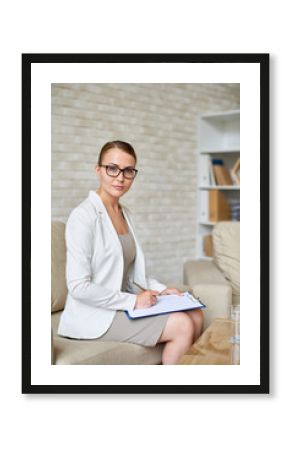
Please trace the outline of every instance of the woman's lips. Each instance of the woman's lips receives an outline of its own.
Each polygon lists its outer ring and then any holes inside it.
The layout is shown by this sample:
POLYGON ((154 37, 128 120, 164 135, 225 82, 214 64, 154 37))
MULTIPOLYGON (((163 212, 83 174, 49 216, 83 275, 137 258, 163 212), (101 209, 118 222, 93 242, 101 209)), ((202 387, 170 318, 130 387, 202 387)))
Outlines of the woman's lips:
POLYGON ((124 186, 117 186, 113 185, 113 189, 114 188, 119 191, 123 190, 124 188, 124 186))

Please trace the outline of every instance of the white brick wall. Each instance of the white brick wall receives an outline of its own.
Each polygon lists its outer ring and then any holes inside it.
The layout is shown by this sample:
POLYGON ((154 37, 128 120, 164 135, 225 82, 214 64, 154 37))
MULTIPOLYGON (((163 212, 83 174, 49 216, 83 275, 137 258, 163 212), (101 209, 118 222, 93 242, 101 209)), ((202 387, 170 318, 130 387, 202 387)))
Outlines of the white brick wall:
POLYGON ((66 221, 70 211, 86 197, 89 190, 97 189, 98 185, 94 170, 99 151, 105 142, 118 139, 130 142, 134 147, 138 157, 138 175, 131 190, 122 200, 132 211, 138 235, 144 250, 148 273, 166 284, 172 285, 182 282, 182 271, 184 260, 194 258, 196 213, 197 169, 197 128, 199 115, 209 112, 239 108, 239 86, 226 84, 52 84, 52 218, 66 221))

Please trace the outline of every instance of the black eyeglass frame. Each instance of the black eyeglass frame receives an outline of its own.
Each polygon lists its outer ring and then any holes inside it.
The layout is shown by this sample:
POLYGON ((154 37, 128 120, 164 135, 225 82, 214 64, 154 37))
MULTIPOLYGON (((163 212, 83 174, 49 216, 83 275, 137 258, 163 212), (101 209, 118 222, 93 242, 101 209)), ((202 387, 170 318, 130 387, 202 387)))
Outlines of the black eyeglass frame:
POLYGON ((100 167, 102 167, 106 168, 106 172, 108 176, 116 178, 117 177, 118 177, 121 172, 122 172, 125 179, 134 180, 138 172, 138 170, 134 168, 130 167, 126 167, 123 169, 121 169, 116 165, 111 164, 107 165, 102 165, 101 163, 100 167), (125 176, 125 171, 126 169, 130 169, 134 171, 135 174, 134 175, 132 178, 129 178, 125 176), (115 167, 118 169, 118 173, 115 175, 110 175, 108 172, 108 168, 110 167, 115 167))

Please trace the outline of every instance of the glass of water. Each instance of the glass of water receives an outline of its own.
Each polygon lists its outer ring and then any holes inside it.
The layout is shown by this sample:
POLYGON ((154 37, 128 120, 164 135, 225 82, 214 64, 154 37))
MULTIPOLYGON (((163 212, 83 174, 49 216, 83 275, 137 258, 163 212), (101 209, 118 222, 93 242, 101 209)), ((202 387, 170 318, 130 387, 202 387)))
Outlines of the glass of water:
POLYGON ((240 306, 238 305, 231 305, 230 310, 231 332, 230 343, 231 341, 231 363, 234 364, 240 364, 240 306))

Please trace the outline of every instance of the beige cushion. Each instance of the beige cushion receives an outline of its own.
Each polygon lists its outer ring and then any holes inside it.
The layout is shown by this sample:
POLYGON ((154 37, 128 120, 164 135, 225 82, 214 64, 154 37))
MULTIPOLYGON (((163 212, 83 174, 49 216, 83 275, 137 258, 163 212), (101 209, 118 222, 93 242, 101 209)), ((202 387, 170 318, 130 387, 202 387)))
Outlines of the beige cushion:
POLYGON ((218 267, 223 273, 225 277, 230 283, 232 287, 234 296, 238 297, 240 294, 240 222, 218 222, 214 227, 213 231, 214 257, 215 262, 218 267))
POLYGON ((229 314, 229 306, 232 302, 232 288, 230 283, 226 280, 221 272, 213 262, 209 261, 194 261, 190 260, 184 263, 184 282, 191 286, 194 295, 200 298, 207 307, 203 310, 204 316, 204 328, 207 328, 210 323, 215 319, 224 317, 227 318, 229 314))
POLYGON ((66 248, 65 243, 65 224, 59 221, 53 221, 51 225, 51 307, 53 312, 59 311, 63 309, 66 299, 67 293, 67 289, 65 277, 66 248))
POLYGON ((162 351, 165 344, 158 344, 154 347, 145 347, 137 344, 118 342, 104 342, 92 339, 90 340, 81 339, 81 340, 62 337, 57 335, 57 331, 61 312, 52 313, 53 347, 54 364, 59 365, 138 365, 153 365, 160 364, 162 360, 162 351))

